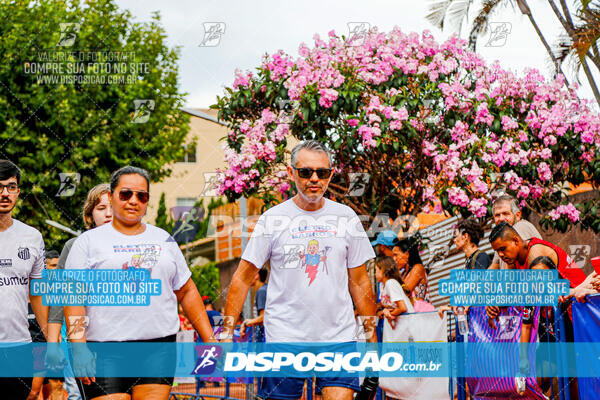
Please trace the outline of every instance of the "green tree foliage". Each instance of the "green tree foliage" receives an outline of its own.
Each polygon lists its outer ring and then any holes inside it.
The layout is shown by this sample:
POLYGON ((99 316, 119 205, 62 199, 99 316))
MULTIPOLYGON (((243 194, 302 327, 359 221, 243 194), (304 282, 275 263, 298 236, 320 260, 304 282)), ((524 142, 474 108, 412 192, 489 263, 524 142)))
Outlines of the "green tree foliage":
POLYGON ((216 301, 217 297, 220 293, 219 271, 215 262, 210 262, 200 266, 193 267, 191 270, 192 274, 192 279, 196 286, 201 296, 209 296, 213 302, 216 301))
POLYGON ((156 219, 155 220, 155 225, 158 227, 163 229, 168 232, 172 232, 173 228, 173 221, 171 221, 168 215, 166 205, 165 195, 164 191, 161 195, 158 206, 156 219))
POLYGON ((182 156, 184 139, 188 130, 188 117, 178 110, 183 106, 183 94, 178 91, 177 49, 168 48, 158 14, 148 23, 134 23, 130 12, 119 9, 114 0, 89 0, 84 2, 60 0, 29 1, 3 2, 0 8, 0 56, 3 61, 0 69, 0 157, 14 161, 23 171, 22 193, 15 216, 41 230, 48 245, 55 246, 67 238, 66 234, 47 225, 43 220, 50 219, 74 228, 82 228, 80 213, 87 191, 96 184, 107 181, 112 171, 129 164, 147 169, 155 182, 170 174, 169 164, 182 156), (61 190, 60 173, 79 173, 81 178, 72 196, 56 196, 61 190), (105 75, 105 84, 43 81, 44 77, 64 77, 80 78, 105 75), (146 113, 147 122, 136 111, 135 100, 151 100, 155 103, 146 113), (119 68, 126 81, 109 84, 108 79, 117 75, 119 68), (125 54, 127 61, 114 59, 125 54), (45 64, 52 70, 39 69, 45 64), (72 44, 64 44, 71 37, 72 44))

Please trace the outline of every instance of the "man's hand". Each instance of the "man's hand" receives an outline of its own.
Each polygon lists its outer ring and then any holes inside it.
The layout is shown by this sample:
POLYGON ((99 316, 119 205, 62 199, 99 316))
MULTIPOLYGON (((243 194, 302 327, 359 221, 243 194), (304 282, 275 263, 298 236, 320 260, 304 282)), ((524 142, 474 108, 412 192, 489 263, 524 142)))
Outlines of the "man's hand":
POLYGON ((64 352, 59 343, 47 342, 47 349, 45 357, 45 365, 48 369, 55 370, 59 370, 63 368, 66 364, 66 360, 64 352))
POLYGON ((448 311, 452 311, 452 310, 451 306, 445 305, 444 306, 440 306, 440 307, 438 310, 438 314, 441 320, 442 319, 444 318, 444 313, 448 311))
POLYGON ((575 288, 570 288, 568 296, 561 296, 559 299, 560 302, 565 302, 570 298, 575 297, 578 302, 586 302, 586 296, 592 294, 596 294, 600 292, 600 275, 594 272, 587 277, 580 285, 575 288))
POLYGON ((500 314, 500 308, 497 306, 486 306, 486 312, 488 316, 488 323, 491 328, 496 329, 497 327, 495 323, 495 321, 498 317, 500 314))
POLYGON ((386 309, 383 310, 383 316, 390 321, 394 320, 398 317, 394 315, 393 315, 390 310, 386 308, 386 309))
POLYGON ((73 369, 74 375, 80 379, 84 384, 88 385, 95 381, 96 367, 96 354, 91 352, 85 343, 81 342, 73 343, 73 369))
POLYGON ((245 321, 241 323, 240 330, 240 336, 243 340, 245 338, 246 332, 247 322, 245 321))

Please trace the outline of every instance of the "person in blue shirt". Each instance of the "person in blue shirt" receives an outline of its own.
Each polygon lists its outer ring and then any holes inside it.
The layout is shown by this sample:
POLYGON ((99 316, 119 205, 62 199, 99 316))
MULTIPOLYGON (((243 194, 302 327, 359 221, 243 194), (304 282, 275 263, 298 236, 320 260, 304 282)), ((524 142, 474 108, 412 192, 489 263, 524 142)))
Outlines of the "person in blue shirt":
POLYGON ((222 314, 214 309, 212 302, 209 296, 203 296, 202 298, 209 320, 209 321, 214 332, 215 326, 219 326, 222 319, 222 314))
POLYGON ((252 286, 255 291, 255 313, 256 317, 254 318, 244 320, 240 329, 243 336, 246 331, 246 327, 255 327, 254 336, 255 342, 265 342, 264 331, 264 327, 263 323, 264 319, 264 311, 266 306, 267 290, 267 285, 266 283, 268 274, 268 270, 265 268, 261 268, 258 272, 252 286))

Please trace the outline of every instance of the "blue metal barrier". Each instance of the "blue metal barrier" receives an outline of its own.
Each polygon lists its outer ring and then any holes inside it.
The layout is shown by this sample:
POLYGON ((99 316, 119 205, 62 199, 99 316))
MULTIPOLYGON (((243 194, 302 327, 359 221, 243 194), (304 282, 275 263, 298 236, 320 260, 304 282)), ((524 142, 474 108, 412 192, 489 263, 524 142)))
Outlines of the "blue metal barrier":
MULTIPOLYGON (((558 306, 554 307, 554 331, 558 342, 565 342, 572 341, 572 337, 569 337, 569 328, 572 333, 572 327, 571 322, 568 316, 568 311, 571 301, 563 303, 559 303, 558 306)), ((570 389, 570 384, 571 378, 560 377, 558 378, 559 388, 559 396, 560 400, 571 400, 570 389)), ((569 355, 564 347, 561 347, 558 352, 556 362, 560 365, 567 362, 569 355)))

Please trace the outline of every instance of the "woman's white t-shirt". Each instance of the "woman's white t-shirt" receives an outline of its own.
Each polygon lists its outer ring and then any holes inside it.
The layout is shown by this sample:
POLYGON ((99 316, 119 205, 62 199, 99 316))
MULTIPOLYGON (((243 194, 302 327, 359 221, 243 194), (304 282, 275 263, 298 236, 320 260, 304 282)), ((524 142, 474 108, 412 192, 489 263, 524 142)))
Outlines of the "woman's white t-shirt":
POLYGON ((145 224, 145 231, 136 235, 126 235, 119 232, 110 223, 83 233, 74 243, 66 261, 65 269, 109 269, 146 268, 151 270, 151 279, 161 279, 161 294, 157 296, 150 296, 150 306, 86 306, 86 314, 89 318, 89 324, 85 334, 88 341, 120 341, 154 339, 176 334, 180 325, 177 308, 177 300, 174 291, 179 289, 192 277, 186 261, 177 244, 167 232, 153 225, 145 224))
MULTIPOLYGON (((398 281, 394 279, 388 279, 383 286, 380 299, 383 306, 396 308, 396 301, 404 301, 407 308, 407 313, 413 313, 414 309, 409 299, 398 281)), ((393 330, 393 329, 387 319, 385 319, 383 333, 383 342, 389 341, 389 332, 393 330)), ((396 324, 399 322, 397 318, 396 324)))

